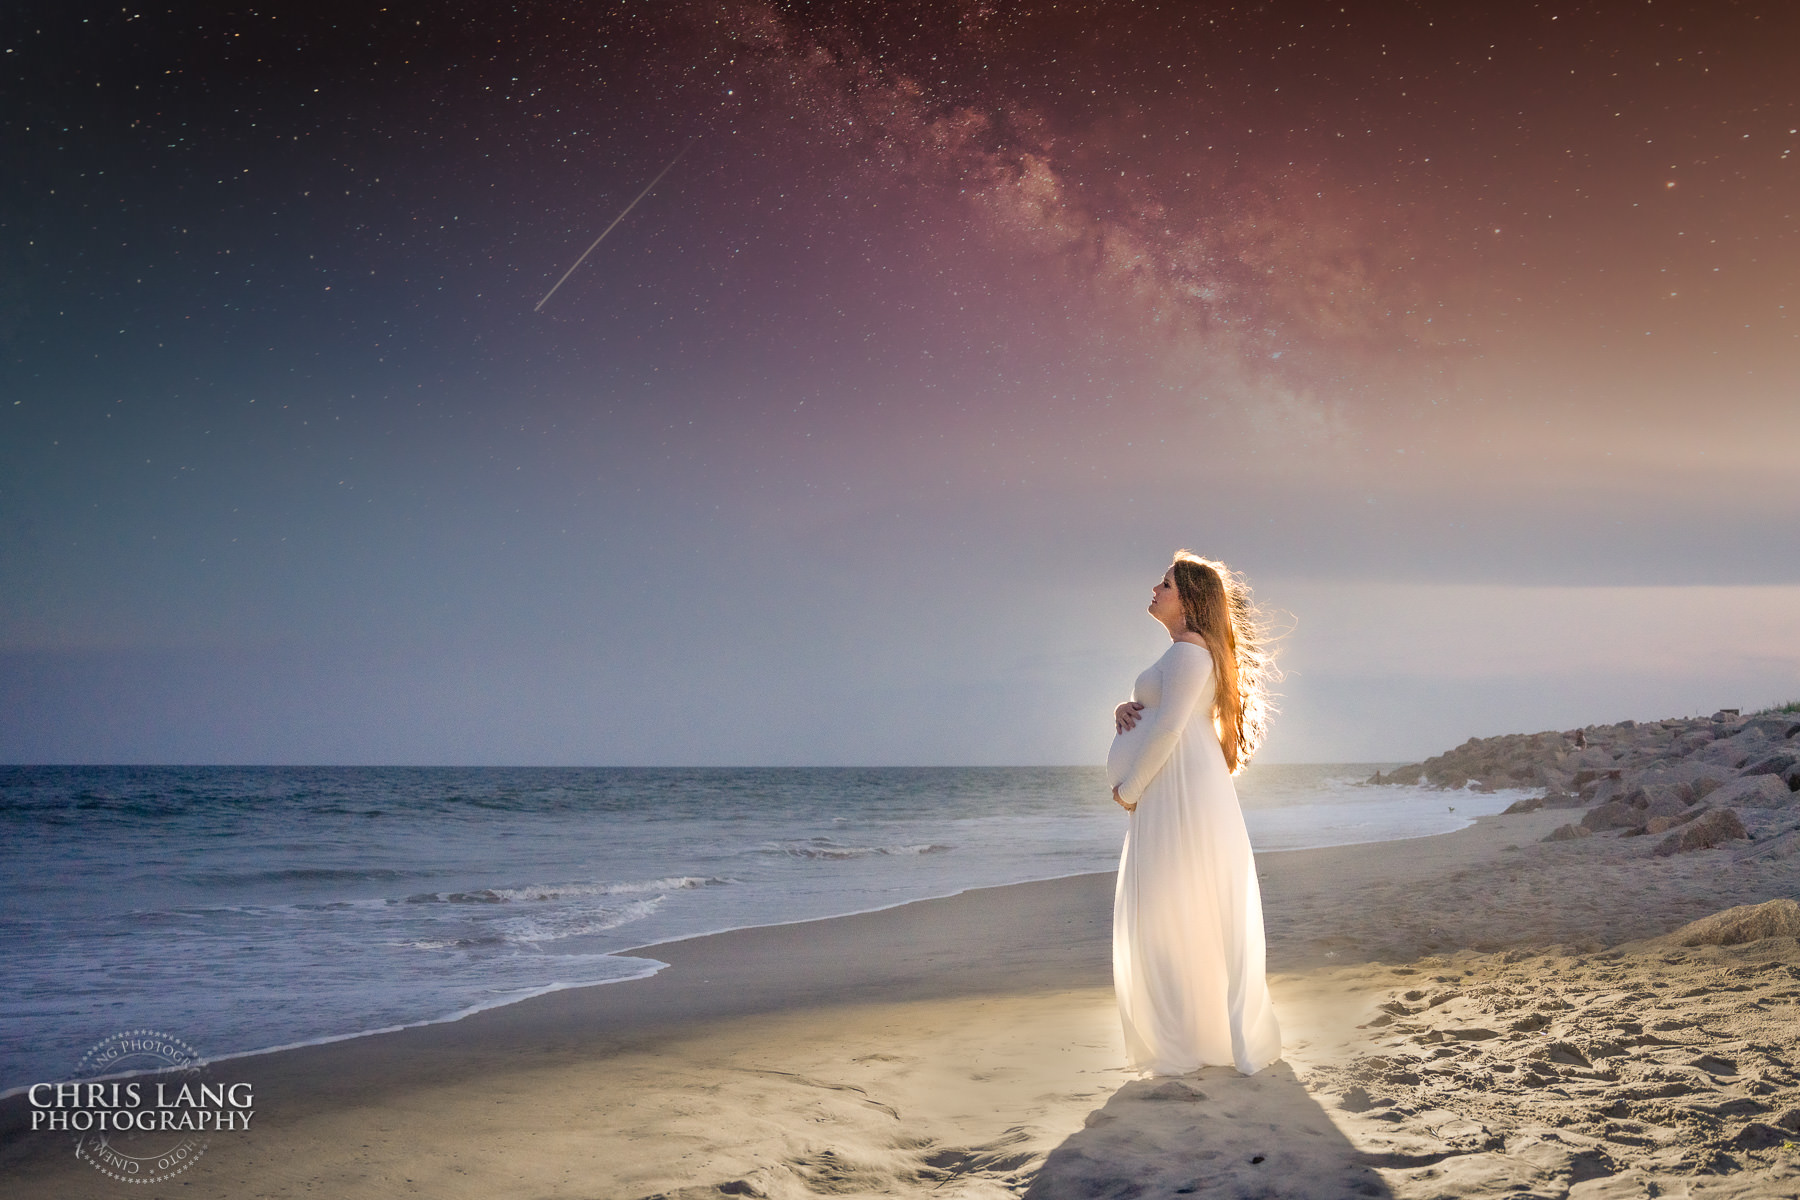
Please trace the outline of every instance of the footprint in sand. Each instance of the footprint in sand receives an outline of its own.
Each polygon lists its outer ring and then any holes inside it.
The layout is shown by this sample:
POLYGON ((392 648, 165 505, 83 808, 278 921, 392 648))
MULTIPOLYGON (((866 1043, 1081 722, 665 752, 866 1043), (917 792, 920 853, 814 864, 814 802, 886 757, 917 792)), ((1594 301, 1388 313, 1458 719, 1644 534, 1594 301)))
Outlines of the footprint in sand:
POLYGON ((1728 1076, 1738 1074, 1737 1062, 1711 1054, 1705 1054, 1689 1061, 1686 1065, 1698 1068, 1712 1075, 1719 1076, 1728 1076))

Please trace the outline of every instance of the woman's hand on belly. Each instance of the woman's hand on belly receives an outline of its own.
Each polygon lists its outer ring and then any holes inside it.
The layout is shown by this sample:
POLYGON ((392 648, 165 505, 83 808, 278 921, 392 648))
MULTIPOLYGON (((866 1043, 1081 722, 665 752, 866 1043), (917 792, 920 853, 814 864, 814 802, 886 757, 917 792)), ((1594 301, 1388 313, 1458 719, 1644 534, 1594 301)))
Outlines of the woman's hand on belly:
POLYGON ((1140 713, 1145 706, 1137 701, 1129 701, 1121 704, 1115 709, 1115 732, 1121 734, 1131 730, 1138 722, 1140 713))
POLYGON ((1137 806, 1136 802, 1127 804, 1121 797, 1116 786, 1112 790, 1112 798, 1114 802, 1120 805, 1123 809, 1129 813, 1134 812, 1137 806))

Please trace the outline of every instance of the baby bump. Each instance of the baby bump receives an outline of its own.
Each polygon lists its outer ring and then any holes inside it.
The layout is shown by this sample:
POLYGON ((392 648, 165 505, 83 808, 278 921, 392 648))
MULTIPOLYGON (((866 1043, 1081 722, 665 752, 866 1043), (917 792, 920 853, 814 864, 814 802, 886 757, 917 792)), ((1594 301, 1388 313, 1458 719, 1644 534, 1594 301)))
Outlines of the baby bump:
POLYGON ((1117 735, 1112 744, 1106 760, 1106 768, 1109 784, 1114 787, 1119 786, 1131 772, 1150 728, 1154 710, 1147 708, 1138 713, 1138 722, 1133 728, 1117 735))

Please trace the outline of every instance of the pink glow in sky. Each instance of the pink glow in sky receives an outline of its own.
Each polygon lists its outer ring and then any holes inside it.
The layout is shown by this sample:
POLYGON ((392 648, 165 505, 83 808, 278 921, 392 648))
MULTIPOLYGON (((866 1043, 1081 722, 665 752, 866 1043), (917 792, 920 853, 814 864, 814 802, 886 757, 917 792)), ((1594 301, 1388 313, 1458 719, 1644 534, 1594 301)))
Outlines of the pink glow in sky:
POLYGON ((1286 715, 1268 749, 1285 760, 1417 757, 1477 734, 1772 703, 1800 696, 1800 470, 1800 96, 1789 61, 1800 23, 1791 5, 1632 3, 1578 7, 1367 5, 680 4, 630 11, 556 2, 446 17, 429 6, 278 6, 198 24, 166 13, 7 21, 0 260, 0 694, 0 757, 26 761, 942 763, 1095 761, 1107 711, 1158 645, 1141 596, 1178 545, 1226 558, 1293 620, 1286 715), (690 140, 694 148, 537 313, 531 308, 644 183, 690 140))

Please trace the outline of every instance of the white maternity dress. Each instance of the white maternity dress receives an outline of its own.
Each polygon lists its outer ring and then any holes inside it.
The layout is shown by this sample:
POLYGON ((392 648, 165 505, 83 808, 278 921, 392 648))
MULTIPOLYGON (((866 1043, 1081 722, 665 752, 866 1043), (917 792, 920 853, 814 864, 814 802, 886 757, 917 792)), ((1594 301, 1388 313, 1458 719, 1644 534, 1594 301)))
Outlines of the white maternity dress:
POLYGON ((1116 738, 1107 760, 1109 778, 1126 802, 1136 801, 1124 845, 1116 887, 1113 937, 1114 979, 1130 1066, 1155 1074, 1184 1074, 1206 1065, 1232 1065, 1250 1075, 1281 1057, 1281 1037, 1266 985, 1263 919, 1252 850, 1212 716, 1215 672, 1206 648, 1179 640, 1136 680, 1132 698, 1145 706, 1135 727, 1116 738))

